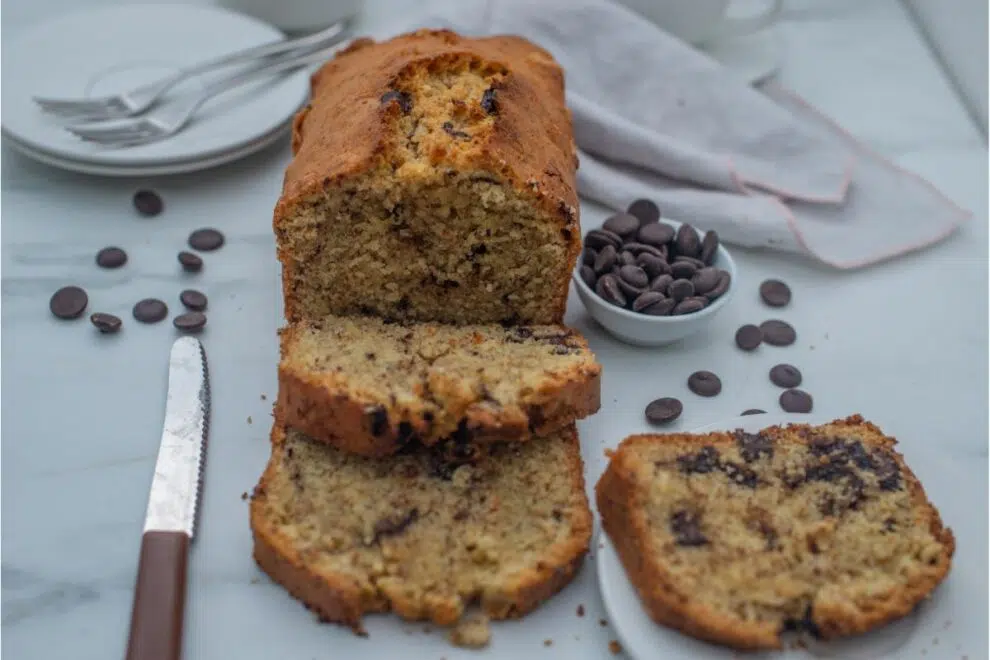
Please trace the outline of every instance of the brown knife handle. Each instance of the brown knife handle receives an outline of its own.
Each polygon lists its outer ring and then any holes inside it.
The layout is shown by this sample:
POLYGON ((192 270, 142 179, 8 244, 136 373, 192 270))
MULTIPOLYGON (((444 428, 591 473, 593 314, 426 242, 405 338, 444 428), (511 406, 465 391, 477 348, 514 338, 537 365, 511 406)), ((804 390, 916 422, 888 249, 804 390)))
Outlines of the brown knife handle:
POLYGON ((189 536, 182 532, 148 531, 143 533, 126 660, 178 660, 181 654, 183 618, 189 536))

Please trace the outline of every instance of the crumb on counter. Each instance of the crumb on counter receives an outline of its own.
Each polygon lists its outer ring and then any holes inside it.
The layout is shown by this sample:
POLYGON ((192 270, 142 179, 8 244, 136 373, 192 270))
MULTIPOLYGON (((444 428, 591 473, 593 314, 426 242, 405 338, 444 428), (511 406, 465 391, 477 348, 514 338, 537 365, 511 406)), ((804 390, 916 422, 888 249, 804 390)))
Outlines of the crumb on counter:
POLYGON ((265 394, 261 394, 260 397, 261 400, 263 401, 267 400, 267 396, 265 394))
POLYGON ((611 459, 612 458, 614 454, 614 450, 610 448, 606 448, 604 451, 604 456, 609 459, 611 459))
POLYGON ((455 646, 470 648, 482 648, 489 644, 491 637, 491 630, 489 624, 489 618, 483 614, 476 614, 463 618, 449 633, 449 639, 455 646))
POLYGON ((247 417, 247 422, 249 425, 253 423, 252 417, 250 416, 247 417))
POLYGON ((613 655, 617 655, 622 652, 622 647, 620 643, 616 640, 611 640, 608 645, 610 651, 613 655))
POLYGON ((599 622, 600 626, 605 627, 609 624, 608 623, 606 619, 602 618, 603 619, 599 619, 599 622))
POLYGON ((583 617, 585 613, 585 609, 583 605, 584 604, 579 604, 576 609, 576 613, 578 617, 583 617))
POLYGON ((244 501, 248 500, 249 496, 248 492, 246 491, 241 494, 241 500, 244 501))
POLYGON ((548 647, 552 646, 553 642, 553 640, 548 638, 543 641, 543 646, 548 647))

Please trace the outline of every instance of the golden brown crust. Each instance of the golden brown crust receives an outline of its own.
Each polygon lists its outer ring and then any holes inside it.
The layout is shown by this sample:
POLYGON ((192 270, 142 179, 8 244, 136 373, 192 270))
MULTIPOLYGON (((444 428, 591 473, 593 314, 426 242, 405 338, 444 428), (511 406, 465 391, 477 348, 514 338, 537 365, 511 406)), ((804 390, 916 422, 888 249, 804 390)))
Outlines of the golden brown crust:
MULTIPOLYGON (((271 434, 272 456, 250 500, 250 521, 254 542, 253 556, 261 569, 326 622, 338 622, 349 626, 357 633, 362 633, 362 614, 392 611, 409 620, 428 619, 439 625, 453 625, 462 612, 442 598, 424 610, 421 605, 402 600, 401 593, 380 594, 363 592, 354 580, 342 574, 320 571, 300 556, 289 539, 280 533, 275 522, 266 516, 267 486, 280 459, 279 448, 285 441, 285 426, 276 418, 271 434)), ((555 543, 541 560, 515 574, 511 581, 481 595, 480 607, 492 619, 517 618, 529 613, 567 585, 579 570, 589 547, 592 529, 592 517, 586 497, 580 446, 574 426, 563 434, 570 446, 567 462, 561 466, 562 474, 571 482, 574 493, 584 504, 573 511, 570 537, 555 543)))
MULTIPOLYGON (((501 78, 497 86, 498 108, 492 127, 468 147, 432 149, 429 157, 434 166, 464 171, 483 171, 498 175, 521 196, 555 220, 568 247, 568 273, 574 268, 581 244, 576 183, 577 151, 573 140, 570 113, 565 104, 563 72, 548 52, 517 36, 497 36, 475 39, 462 37, 448 30, 421 30, 378 43, 362 38, 333 58, 311 77, 312 101, 294 117, 292 142, 294 157, 285 173, 282 194, 273 214, 275 230, 294 215, 299 205, 323 195, 326 190, 392 163, 398 148, 394 143, 392 126, 398 117, 396 104, 381 104, 381 97, 418 71, 428 70, 458 60, 482 63, 486 69, 500 72, 501 78)), ((286 319, 299 320, 291 287, 298 265, 280 246, 286 319)), ((568 278, 562 277, 553 296, 551 320, 558 322, 563 320, 568 291, 568 278)))
MULTIPOLYGON (((727 617, 692 599, 691 594, 681 592, 664 567, 660 548, 655 547, 646 514, 645 492, 638 480, 633 447, 658 443, 722 446, 734 444, 734 435, 727 433, 699 434, 636 435, 626 438, 612 455, 608 466, 596 486, 596 500, 603 526, 644 606, 653 620, 700 639, 745 650, 781 648, 780 629, 771 623, 744 624, 737 619, 727 617)), ((888 449, 896 462, 922 519, 927 521, 931 534, 944 548, 935 566, 893 592, 878 593, 874 602, 865 607, 860 603, 860 614, 851 617, 845 603, 815 602, 811 617, 821 638, 826 639, 865 632, 909 614, 948 574, 956 545, 950 529, 944 526, 937 510, 927 499, 923 487, 894 448, 897 442, 858 414, 825 425, 832 430, 852 430, 864 442, 888 449)), ((789 425, 789 432, 779 425, 765 429, 761 432, 780 443, 785 432, 805 435, 815 428, 808 425, 789 425)))

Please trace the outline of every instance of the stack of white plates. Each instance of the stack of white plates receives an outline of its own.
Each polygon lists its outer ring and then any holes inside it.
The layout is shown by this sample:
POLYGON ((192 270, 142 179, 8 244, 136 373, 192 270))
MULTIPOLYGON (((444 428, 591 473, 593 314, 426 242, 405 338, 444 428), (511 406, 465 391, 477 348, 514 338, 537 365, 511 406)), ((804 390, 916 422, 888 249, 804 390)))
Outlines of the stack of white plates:
MULTIPOLYGON (((93 97, 120 92, 154 81, 189 66, 250 47, 283 39, 284 35, 275 28, 253 18, 214 7, 139 4, 127 6, 98 8, 61 16, 2 42, 2 133, 8 145, 44 163, 74 171, 115 176, 144 176, 194 171, 241 158, 285 137, 294 114, 309 97, 309 69, 248 84, 211 99, 200 109, 186 128, 171 138, 151 144, 127 148, 109 148, 81 141, 66 131, 58 119, 43 113, 31 99, 35 96, 62 98, 93 97)), ((169 97, 195 92, 212 79, 229 75, 234 71, 227 67, 185 82, 169 91, 169 97)))

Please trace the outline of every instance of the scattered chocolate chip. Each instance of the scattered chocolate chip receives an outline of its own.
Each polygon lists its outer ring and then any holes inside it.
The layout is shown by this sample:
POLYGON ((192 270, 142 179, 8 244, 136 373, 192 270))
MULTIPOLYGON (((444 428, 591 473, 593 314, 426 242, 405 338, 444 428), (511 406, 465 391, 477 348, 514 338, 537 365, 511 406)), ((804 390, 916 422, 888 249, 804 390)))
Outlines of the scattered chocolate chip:
POLYGON ((675 243, 678 254, 692 257, 696 257, 700 255, 701 249, 700 241, 697 231, 690 225, 686 223, 680 226, 676 233, 675 243))
POLYGON ((607 302, 620 307, 626 307, 627 301, 618 284, 618 278, 612 274, 605 274, 598 281, 595 288, 596 294, 607 302))
POLYGON ((685 299, 693 296, 695 292, 694 287, 691 281, 687 279, 674 279, 668 287, 668 293, 671 298, 678 302, 685 299))
POLYGON ((49 305, 51 313, 59 319, 68 320, 78 318, 85 310, 88 304, 88 295, 83 289, 77 286, 67 286, 58 290, 52 295, 49 305))
POLYGON ((745 410, 741 413, 741 416, 747 416, 759 414, 766 414, 765 410, 753 408, 745 410))
POLYGON ((133 203, 136 209, 141 215, 149 217, 156 216, 162 212, 164 207, 162 198, 156 193, 150 190, 139 190, 134 194, 133 203))
POLYGON ((703 474, 712 472, 719 468, 720 464, 720 455, 716 449, 710 445, 706 445, 699 450, 696 454, 677 457, 678 468, 683 472, 687 474, 698 473, 703 474))
POLYGON ((787 305, 791 300, 791 291, 788 285, 783 281, 772 279, 768 279, 761 283, 759 290, 760 295, 764 303, 773 307, 782 307, 787 305))
POLYGON ((208 302, 207 297, 202 293, 196 290, 188 289, 180 292, 180 302, 189 309, 195 311, 202 311, 206 309, 208 302))
POLYGON ((675 543, 682 546, 695 547, 705 545, 709 543, 709 541, 702 532, 700 526, 700 516, 687 511, 682 510, 676 512, 671 516, 670 523, 670 529, 675 537, 675 543))
POLYGON ((581 263, 588 266, 593 266, 594 262, 597 257, 597 251, 589 247, 585 247, 582 252, 581 259, 581 263))
MULTIPOLYGON (((740 431, 736 431, 735 435, 738 451, 745 462, 750 463, 760 459, 762 457, 772 458, 773 454, 773 445, 771 439, 761 433, 753 434, 740 431)), ((758 410, 754 411, 747 411, 742 414, 762 414, 766 411, 758 410)))
POLYGON ((702 370, 692 373, 689 377, 687 383, 689 389, 694 393, 700 396, 709 397, 713 397, 717 395, 721 392, 722 386, 720 379, 717 375, 709 371, 702 370))
POLYGON ((189 235, 188 240, 189 246, 198 251, 213 251, 223 246, 225 241, 224 235, 218 230, 211 228, 203 228, 194 231, 189 235))
POLYGON ((672 311, 672 315, 682 315, 691 314, 699 311, 707 305, 707 300, 703 298, 692 297, 683 300, 676 305, 672 311))
POLYGON ((664 223, 652 222, 641 226, 637 233, 637 238, 638 242, 656 247, 659 247, 668 243, 674 238, 675 233, 672 227, 664 223))
POLYGON ((115 269, 124 265, 127 261, 127 255, 125 251, 118 247, 107 247, 100 250, 96 256, 96 263, 99 267, 109 269, 115 269))
POLYGON ((615 249, 621 248, 623 244, 622 238, 618 235, 606 230, 592 230, 585 236, 585 245, 590 247, 596 250, 600 250, 609 244, 615 249))
POLYGON ((609 272, 616 263, 617 259, 617 253, 615 248, 611 245, 607 245, 599 251, 593 267, 596 274, 601 274, 609 272))
POLYGON ((587 265, 581 265, 579 269, 579 274, 581 278, 590 289, 594 290, 596 285, 597 277, 593 268, 587 265))
POLYGON ((199 272, 203 266, 203 262, 202 258, 195 254, 187 251, 182 251, 178 253, 178 261, 185 272, 199 272))
POLYGON ((649 199, 637 199, 631 203, 626 212, 634 216, 643 224, 656 223, 660 218, 661 214, 657 205, 649 199))
POLYGON ((647 287, 649 283, 649 279, 645 271, 638 266, 632 265, 621 266, 619 273, 619 277, 631 286, 643 289, 647 287))
POLYGON ((761 330, 758 326, 751 324, 747 324, 740 327, 736 332, 735 337, 735 341, 738 347, 745 351, 753 351, 763 342, 763 334, 761 330))
POLYGON ((645 414, 647 421, 653 424, 665 424, 675 420, 680 416, 683 410, 683 405, 681 401, 672 397, 663 397, 655 400, 648 404, 645 410, 645 414))
POLYGON ((794 389, 787 389, 779 396, 779 402, 781 407, 785 412, 796 413, 807 413, 811 411, 813 406, 813 401, 811 395, 802 390, 794 389))
POLYGON ((113 334, 119 331, 122 326, 122 320, 116 316, 111 314, 98 312, 90 316, 91 323, 103 334, 113 334))
POLYGON ((610 231, 626 239, 636 234, 640 227, 640 222, 637 217, 628 213, 619 213, 607 218, 603 224, 603 229, 610 231))
POLYGON ((133 317, 138 321, 142 323, 153 324, 161 321, 167 316, 168 312, 167 306, 163 301, 152 298, 142 300, 135 304, 132 310, 133 317))
POLYGON ((499 108, 496 89, 492 88, 487 88, 483 94, 480 104, 483 110, 490 115, 494 115, 498 113, 499 108))
POLYGON ((780 387, 787 388, 793 388, 799 386, 802 381, 802 373, 795 367, 788 364, 777 364, 769 370, 769 377, 771 382, 780 387))
POLYGON ((689 262, 683 261, 676 261, 670 265, 671 273, 675 279, 681 279, 692 280, 698 270, 695 265, 689 262))
POLYGON ((185 332, 199 332, 204 328, 207 322, 207 316, 199 311, 190 311, 177 316, 173 320, 173 324, 176 329, 185 332))
POLYGON ((418 519, 419 513, 417 508, 412 508, 403 515, 385 518, 376 522, 373 528, 374 536, 374 543, 385 537, 397 535, 401 533, 418 519))
POLYGON ((701 244, 701 249, 700 258, 706 265, 710 266, 713 262, 719 246, 719 238, 716 231, 710 229, 705 235, 701 244))
POLYGON ((760 326, 765 342, 771 345, 778 346, 787 346, 793 344, 796 340, 796 333, 793 327, 784 321, 778 320, 768 320, 763 322, 760 326))
POLYGON ((383 106, 393 101, 397 102, 401 110, 404 114, 408 114, 412 108, 412 99, 407 93, 396 90, 389 90, 380 97, 380 101, 383 106))
POLYGON ((718 282, 719 276, 719 270, 707 266, 697 271, 691 279, 697 294, 702 295, 714 289, 718 282))

